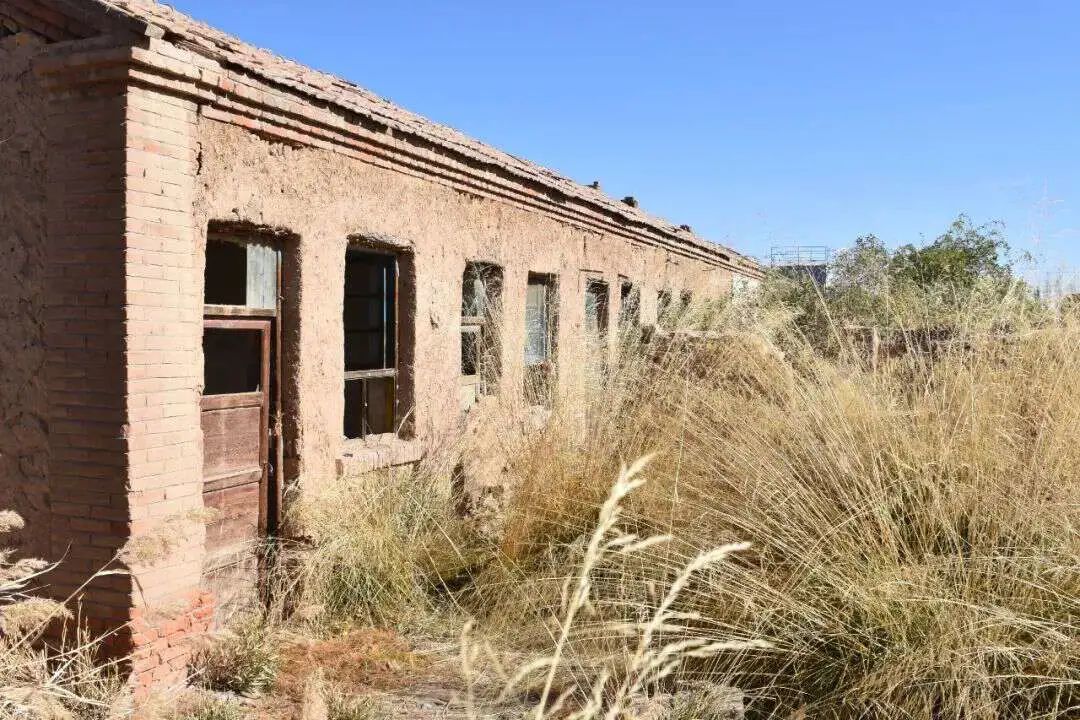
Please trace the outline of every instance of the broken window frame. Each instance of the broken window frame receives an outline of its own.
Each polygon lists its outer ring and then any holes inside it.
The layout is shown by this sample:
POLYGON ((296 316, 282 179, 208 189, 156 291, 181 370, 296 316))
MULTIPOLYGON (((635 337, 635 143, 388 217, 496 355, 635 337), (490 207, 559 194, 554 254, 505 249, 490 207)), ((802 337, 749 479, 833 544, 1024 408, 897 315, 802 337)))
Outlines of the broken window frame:
POLYGON ((557 356, 558 308, 558 283, 555 275, 530 272, 527 277, 525 307, 524 378, 526 401, 533 405, 549 405, 552 396, 554 367, 557 356), (532 347, 535 335, 530 330, 530 315, 535 315, 542 321, 539 348, 532 347), (530 312, 530 302, 533 287, 542 288, 543 307, 530 312))
POLYGON ((618 325, 621 330, 635 329, 640 327, 641 304, 640 299, 641 295, 639 287, 632 281, 625 277, 620 279, 620 304, 618 325))
POLYGON ((273 240, 260 238, 257 234, 252 234, 211 231, 207 236, 204 271, 204 315, 235 315, 274 316, 277 312, 282 257, 280 247, 273 240), (242 257, 235 257, 225 261, 233 263, 234 267, 218 267, 218 258, 242 248, 242 257), (230 273, 244 273, 232 287, 222 287, 230 273))
POLYGON ((598 277, 587 277, 585 285, 584 331, 589 335, 594 335, 596 340, 603 340, 607 335, 609 323, 610 289, 608 282, 598 277))
POLYGON ((400 268, 398 254, 350 244, 346 250, 342 323, 343 329, 343 388, 344 392, 343 435, 346 440, 363 440, 370 437, 384 435, 397 435, 398 415, 397 408, 399 396, 398 380, 399 344, 400 268), (382 367, 360 367, 350 366, 349 328, 356 319, 349 317, 350 298, 354 300, 375 300, 381 304, 381 326, 375 330, 354 330, 352 334, 377 333, 381 335, 378 354, 382 359, 376 363, 382 367), (350 258, 355 262, 358 256, 367 256, 381 274, 381 288, 375 293, 348 295, 349 268, 350 258), (386 406, 383 410, 388 419, 381 427, 373 427, 371 409, 373 389, 377 385, 383 386, 386 406), (350 402, 350 391, 355 392, 358 384, 359 390, 358 408, 350 402))
POLYGON ((498 326, 500 322, 503 280, 503 269, 494 263, 479 261, 469 261, 462 275, 461 330, 461 382, 463 389, 471 396, 467 401, 463 396, 463 404, 470 404, 481 396, 495 394, 501 373, 501 364, 498 326), (472 368, 467 358, 469 341, 476 355, 472 360, 472 368), (473 293, 471 307, 469 301, 469 283, 473 283, 473 293))

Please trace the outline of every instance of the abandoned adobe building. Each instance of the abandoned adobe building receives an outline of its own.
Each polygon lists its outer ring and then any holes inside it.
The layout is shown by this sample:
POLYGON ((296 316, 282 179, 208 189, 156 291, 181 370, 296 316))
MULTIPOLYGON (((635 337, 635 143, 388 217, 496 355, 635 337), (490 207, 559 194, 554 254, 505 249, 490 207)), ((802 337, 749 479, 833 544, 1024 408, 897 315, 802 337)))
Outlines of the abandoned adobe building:
POLYGON ((0 505, 26 517, 23 551, 64 561, 49 579, 53 593, 64 598, 132 539, 205 505, 219 511, 206 527, 197 524, 167 558, 95 581, 83 594, 82 613, 101 627, 124 627, 112 640, 132 656, 137 686, 182 680, 187 659, 184 636, 209 624, 215 600, 213 579, 228 551, 275 530, 284 486, 418 459, 427 445, 457 427, 470 404, 558 384, 559 358, 580 350, 585 334, 627 323, 649 325, 668 297, 721 297, 761 275, 755 262, 622 202, 402 110, 345 81, 276 57, 149 0, 0 0, 0 505))

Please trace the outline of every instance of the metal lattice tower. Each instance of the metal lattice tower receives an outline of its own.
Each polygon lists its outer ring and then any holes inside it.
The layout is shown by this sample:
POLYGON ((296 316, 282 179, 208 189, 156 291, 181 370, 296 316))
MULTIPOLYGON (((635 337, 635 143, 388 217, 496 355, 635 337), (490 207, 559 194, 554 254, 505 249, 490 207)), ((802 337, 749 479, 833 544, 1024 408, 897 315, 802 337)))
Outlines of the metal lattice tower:
POLYGON ((827 283, 828 267, 832 259, 832 250, 825 246, 792 245, 790 246, 773 246, 770 250, 769 265, 780 272, 793 276, 800 276, 809 275, 819 286, 827 283))

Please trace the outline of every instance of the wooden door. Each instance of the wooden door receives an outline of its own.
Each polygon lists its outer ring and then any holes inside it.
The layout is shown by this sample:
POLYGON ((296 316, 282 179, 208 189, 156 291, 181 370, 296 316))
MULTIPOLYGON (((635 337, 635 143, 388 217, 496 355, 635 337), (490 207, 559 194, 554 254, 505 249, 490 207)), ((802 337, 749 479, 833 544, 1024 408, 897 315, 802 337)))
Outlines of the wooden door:
POLYGON ((204 505, 216 512, 207 526, 205 574, 231 576, 234 570, 249 573, 256 560, 252 550, 266 531, 270 474, 269 443, 270 378, 273 318, 223 318, 205 317, 204 322, 204 354, 206 365, 201 411, 201 423, 204 443, 203 492, 204 505))

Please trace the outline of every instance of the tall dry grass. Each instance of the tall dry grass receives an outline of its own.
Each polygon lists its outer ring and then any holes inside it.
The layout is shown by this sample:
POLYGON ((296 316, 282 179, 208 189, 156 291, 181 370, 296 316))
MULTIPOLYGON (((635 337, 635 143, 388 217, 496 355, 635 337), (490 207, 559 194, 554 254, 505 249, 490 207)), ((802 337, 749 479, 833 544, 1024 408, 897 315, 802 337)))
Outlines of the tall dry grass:
MULTIPOLYGON (((77 630, 70 636, 65 634, 58 642, 46 647, 39 642, 52 621, 73 619, 65 604, 38 596, 46 574, 56 566, 52 563, 34 558, 17 558, 14 550, 0 546, 0 717, 93 720, 124 717, 128 714, 123 701, 124 684, 119 674, 117 662, 103 662, 98 655, 100 640, 77 630)), ((5 534, 22 529, 24 521, 15 512, 0 510, 0 542, 5 534)))
MULTIPOLYGON (((284 554, 292 626, 322 633, 357 623, 401 626, 439 609, 472 616, 474 632, 547 663, 539 691, 538 715, 561 703, 586 717, 602 717, 629 698, 699 681, 731 683, 747 692, 751 716, 849 718, 1069 718, 1080 714, 1080 482, 1080 324, 1007 298, 954 305, 920 328, 918 308, 908 308, 904 327, 884 329, 887 351, 871 363, 864 340, 823 307, 833 337, 827 351, 801 331, 789 306, 756 302, 688 309, 670 331, 622 337, 618 357, 563 367, 542 423, 521 403, 489 404, 471 413, 473 429, 412 473, 349 479, 309 494, 293 510, 311 542, 284 554), (619 499, 619 532, 641 538, 668 537, 625 552, 595 552, 596 528, 604 527, 612 479, 623 464, 651 454, 650 482, 619 499), (454 517, 450 471, 463 456, 469 487, 508 486, 496 524, 454 517), (671 653, 660 676, 641 675, 641 630, 658 616, 668 618, 647 647, 675 647, 687 637, 714 651, 671 653), (694 559, 745 540, 753 547, 724 562, 697 568, 694 559)), ((469 657, 472 663, 501 663, 483 652, 469 657)))
POLYGON ((584 561, 589 534, 620 461, 653 451, 652 484, 627 502, 623 523, 638 535, 671 534, 673 541, 594 573, 589 596, 595 632, 581 632, 570 652, 593 673, 616 667, 632 651, 610 628, 658 608, 659 593, 700 550, 746 539, 755 551, 695 578, 681 593, 675 610, 693 614, 698 632, 718 640, 769 641, 771 649, 722 653, 706 662, 689 659, 678 670, 686 677, 720 677, 750 692, 752 714, 783 716, 801 709, 811 717, 1064 718, 1080 713, 1080 533, 1080 444, 1080 326, 1068 320, 1031 323, 1003 308, 957 313, 948 337, 887 359, 873 370, 855 350, 825 360, 794 329, 782 309, 733 309, 714 325, 713 340, 678 334, 633 348, 596 383, 594 372, 563 385, 550 422, 509 460, 514 492, 499 547, 462 596, 488 626, 502 627, 523 643, 547 643, 559 636, 562 583, 584 561))
POLYGON ((568 657, 579 633, 590 626, 589 616, 596 614, 594 585, 612 559, 632 558, 671 541, 671 536, 655 535, 644 538, 621 529, 623 506, 627 498, 646 482, 641 474, 649 458, 642 458, 628 468, 624 466, 597 515, 595 526, 586 542, 580 564, 563 582, 558 627, 549 651, 514 668, 512 674, 503 671, 498 652, 471 637, 471 625, 465 627, 462 637, 462 666, 468 687, 465 699, 470 718, 477 717, 474 686, 481 667, 490 666, 502 671, 500 700, 519 692, 532 681, 537 689, 530 716, 538 720, 616 720, 633 717, 642 699, 689 661, 711 659, 724 652, 767 647, 763 642, 723 641, 698 633, 693 625, 701 618, 693 613, 675 610, 681 595, 698 575, 726 562, 731 555, 748 550, 748 544, 734 543, 706 550, 689 560, 661 591, 658 602, 634 622, 607 623, 604 630, 624 639, 627 651, 621 663, 580 675, 580 668, 568 657))
POLYGON ((273 578, 275 600, 267 620, 300 632, 322 634, 345 630, 353 626, 400 627, 421 624, 430 618, 439 594, 471 560, 468 554, 475 552, 471 539, 449 501, 447 470, 420 472, 394 468, 376 473, 348 477, 307 490, 289 509, 289 524, 300 532, 303 538, 284 545, 273 578))

